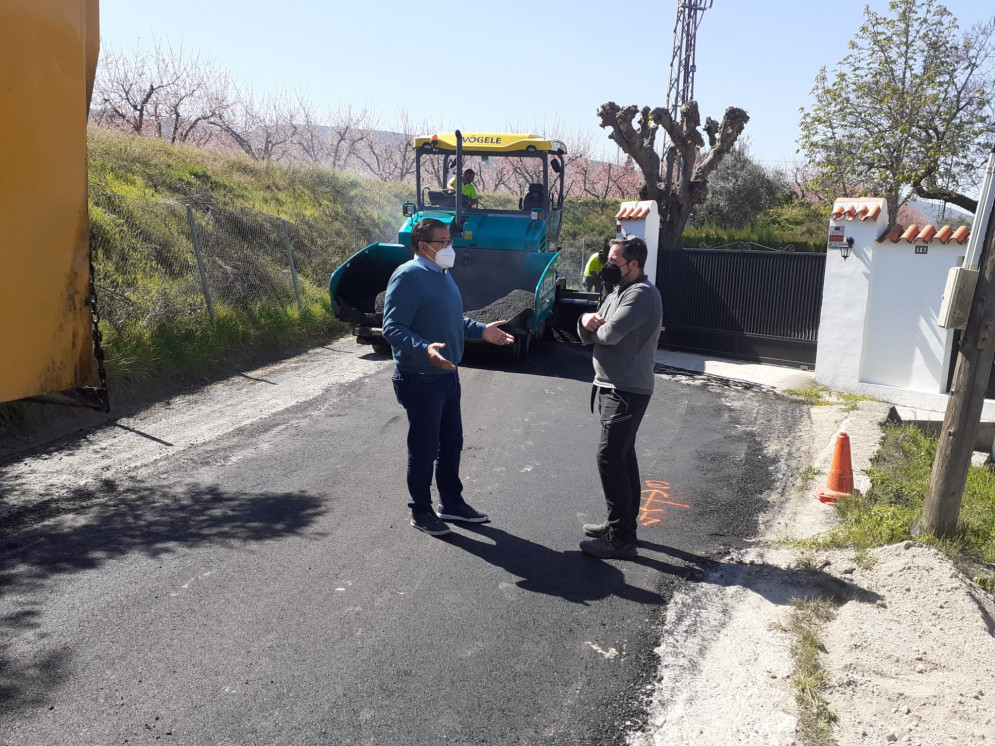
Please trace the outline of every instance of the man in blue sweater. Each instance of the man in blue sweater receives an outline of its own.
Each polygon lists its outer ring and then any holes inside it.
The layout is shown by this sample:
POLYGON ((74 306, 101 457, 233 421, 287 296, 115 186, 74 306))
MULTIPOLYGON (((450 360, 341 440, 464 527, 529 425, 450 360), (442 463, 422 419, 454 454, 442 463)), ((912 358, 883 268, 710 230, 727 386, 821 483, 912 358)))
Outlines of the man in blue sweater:
POLYGON ((593 401, 596 394, 600 414, 601 434, 597 452, 597 462, 608 511, 607 522, 583 526, 584 533, 591 538, 580 542, 580 550, 594 557, 628 559, 637 556, 637 520, 641 496, 641 484, 635 448, 636 435, 654 389, 654 360, 662 324, 662 301, 660 293, 649 281, 644 272, 647 256, 647 244, 637 236, 611 240, 607 261, 601 272, 605 284, 616 287, 597 312, 583 314, 578 321, 578 333, 583 343, 593 345, 594 381, 593 401))
POLYGON ((472 508, 463 498, 459 470, 463 438, 460 403, 461 392, 457 366, 462 359, 465 339, 481 339, 499 345, 511 344, 515 338, 498 328, 505 320, 484 324, 464 317, 461 294, 448 270, 454 264, 455 256, 447 224, 427 217, 412 228, 411 241, 415 256, 395 270, 388 285, 384 308, 383 335, 392 347, 394 364, 393 385, 397 400, 406 409, 409 425, 407 440, 407 481, 412 526, 433 536, 441 536, 451 532, 445 521, 481 523, 489 520, 487 515, 472 508), (430 489, 434 471, 439 497, 439 514, 433 513, 430 489))

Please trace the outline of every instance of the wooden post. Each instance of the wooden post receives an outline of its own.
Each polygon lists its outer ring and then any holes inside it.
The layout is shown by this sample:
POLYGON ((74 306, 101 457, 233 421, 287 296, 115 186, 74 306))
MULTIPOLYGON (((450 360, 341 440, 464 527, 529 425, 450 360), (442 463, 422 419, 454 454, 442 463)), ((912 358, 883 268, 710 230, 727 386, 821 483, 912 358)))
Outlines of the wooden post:
POLYGON ((995 219, 989 216, 979 265, 980 273, 967 325, 960 342, 952 385, 932 471, 929 491, 923 510, 922 528, 938 536, 950 537, 956 530, 964 487, 995 355, 995 230, 995 219))

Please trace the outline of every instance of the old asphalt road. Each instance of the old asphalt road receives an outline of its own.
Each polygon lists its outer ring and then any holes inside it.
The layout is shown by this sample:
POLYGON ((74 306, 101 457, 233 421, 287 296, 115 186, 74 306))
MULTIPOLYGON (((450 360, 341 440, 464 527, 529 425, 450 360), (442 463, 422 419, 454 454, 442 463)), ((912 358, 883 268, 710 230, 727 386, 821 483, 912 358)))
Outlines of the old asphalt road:
POLYGON ((638 442, 646 504, 638 560, 597 562, 576 550, 583 523, 604 515, 593 458, 599 425, 589 410, 590 353, 572 344, 547 345, 516 371, 478 354, 463 369, 466 495, 494 521, 435 540, 407 525, 403 470, 406 421, 389 388, 389 361, 345 339, 290 360, 206 387, 69 441, 2 463, 0 489, 0 745, 9 746, 146 743, 207 744, 623 744, 626 732, 639 726, 654 681, 665 607, 679 585, 704 581, 713 558, 750 538, 770 498, 798 473, 791 454, 808 409, 771 395, 662 373, 638 442))

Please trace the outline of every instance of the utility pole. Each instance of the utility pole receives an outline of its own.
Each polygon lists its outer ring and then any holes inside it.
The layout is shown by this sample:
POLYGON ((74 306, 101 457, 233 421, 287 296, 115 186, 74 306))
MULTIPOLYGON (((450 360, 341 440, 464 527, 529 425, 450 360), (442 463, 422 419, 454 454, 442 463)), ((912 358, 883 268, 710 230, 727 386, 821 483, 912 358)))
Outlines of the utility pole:
POLYGON ((696 71, 695 55, 696 35, 705 11, 712 7, 714 0, 678 0, 677 17, 675 23, 667 101, 667 106, 674 121, 679 118, 680 108, 694 97, 694 75, 696 71))
MULTIPOLYGON (((675 24, 666 107, 675 122, 679 120, 681 109, 686 103, 694 98, 694 78, 696 70, 696 37, 704 12, 712 7, 714 0, 678 0, 675 24)), ((672 145, 668 147, 665 137, 661 139, 660 180, 670 186, 679 176, 683 169, 684 163, 677 158, 677 150, 672 145)))
MULTIPOLYGON (((976 232, 984 231, 981 255, 976 264, 980 270, 968 320, 958 348, 954 376, 933 466, 928 494, 923 511, 922 528, 938 536, 950 537, 956 530, 964 487, 995 355, 995 242, 995 221, 992 217, 993 210, 992 179, 995 154, 989 158, 985 183, 979 203, 974 228, 976 232)), ((965 268, 975 264, 969 251, 964 262, 965 268)))

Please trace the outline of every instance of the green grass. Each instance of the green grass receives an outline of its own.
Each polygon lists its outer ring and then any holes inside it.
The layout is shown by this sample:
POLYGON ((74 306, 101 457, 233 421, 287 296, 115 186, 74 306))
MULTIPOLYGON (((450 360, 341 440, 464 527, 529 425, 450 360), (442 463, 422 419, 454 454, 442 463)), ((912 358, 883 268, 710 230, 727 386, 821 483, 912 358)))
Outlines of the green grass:
POLYGON ((272 304, 259 304, 250 308, 236 308, 223 305, 215 308, 216 326, 212 327, 206 311, 190 319, 184 324, 161 324, 149 329, 129 328, 119 333, 111 332, 105 338, 108 374, 111 380, 128 387, 162 376, 180 378, 201 375, 223 369, 232 359, 249 359, 272 356, 301 347, 307 343, 331 338, 347 331, 348 326, 334 319, 327 300, 307 299, 300 312, 294 304, 283 307, 272 304))
POLYGON ((800 474, 799 479, 800 485, 803 490, 808 490, 812 485, 816 479, 820 476, 821 472, 813 466, 809 466, 800 474))
POLYGON ((824 693, 830 682, 829 674, 822 664, 821 654, 826 651, 820 637, 820 629, 835 616, 840 599, 819 597, 814 598, 792 598, 789 602, 792 607, 790 618, 784 629, 792 638, 791 652, 794 662, 792 681, 796 689, 796 702, 799 707, 798 731, 805 746, 831 746, 836 743, 833 733, 833 727, 839 717, 829 709, 824 693))
POLYGON ((576 288, 580 285, 584 267, 590 255, 602 249, 610 239, 615 237, 615 216, 618 212, 621 202, 617 200, 601 200, 582 198, 568 198, 565 203, 560 239, 562 253, 559 262, 560 274, 567 278, 568 286, 576 288))
POLYGON ((841 409, 845 414, 856 410, 862 401, 877 401, 874 397, 865 396, 846 392, 835 392, 826 387, 819 385, 815 385, 802 389, 786 389, 783 393, 788 396, 799 400, 811 406, 818 406, 841 405, 841 409))
POLYGON ((93 128, 88 132, 90 230, 97 247, 97 284, 111 388, 133 388, 154 377, 194 378, 243 359, 254 359, 326 340, 347 330, 333 318, 326 283, 332 271, 358 248, 376 241, 394 241, 402 218, 399 205, 413 194, 412 187, 363 180, 327 169, 262 163, 234 153, 205 150, 93 128), (210 325, 185 205, 192 206, 215 312, 216 326, 210 325), (281 220, 286 222, 294 252, 303 306, 297 310, 281 220))
POLYGON ((812 548, 852 548, 858 552, 907 540, 915 540, 938 549, 951 558, 957 566, 988 592, 995 594, 995 474, 987 467, 970 467, 963 495, 958 528, 953 538, 940 538, 918 531, 938 441, 912 425, 886 425, 883 444, 868 473, 872 483, 867 493, 842 500, 836 506, 841 521, 823 535, 809 542, 812 548))
POLYGON ((802 402, 811 406, 826 406, 833 403, 830 397, 831 393, 829 389, 822 386, 815 385, 802 389, 785 389, 783 394, 801 400, 802 402))
POLYGON ((360 179, 325 168, 284 165, 254 161, 237 153, 169 144, 155 138, 138 137, 90 127, 88 131, 88 149, 91 204, 102 205, 107 198, 174 199, 203 211, 221 206, 251 208, 323 231, 326 236, 351 244, 354 222, 364 241, 394 240, 401 216, 400 204, 413 195, 413 187, 360 179))
MULTIPOLYGON (((815 538, 797 543, 807 550, 795 562, 795 569, 817 576, 824 565, 812 551, 832 548, 854 550, 854 561, 865 568, 874 564, 870 549, 913 539, 939 549, 982 588, 995 596, 995 474, 988 467, 971 467, 967 476, 957 535, 950 540, 916 533, 927 494, 938 441, 912 425, 887 425, 882 446, 868 473, 873 486, 865 493, 841 500, 836 507, 840 520, 832 529, 815 538)), ((834 746, 833 727, 837 719, 822 696, 830 680, 820 658, 824 648, 818 634, 824 624, 833 618, 839 605, 848 600, 829 588, 814 598, 792 600, 793 613, 784 628, 792 637, 792 656, 796 666, 792 676, 799 708, 799 733, 805 746, 834 746)), ((816 386, 793 394, 814 404, 831 403, 828 390, 816 386)), ((803 485, 812 479, 811 469, 802 474, 803 485)))
POLYGON ((824 238, 813 240, 800 235, 795 230, 772 230, 766 227, 752 226, 736 230, 725 230, 710 226, 704 226, 700 228, 688 228, 683 235, 683 247, 688 248, 718 248, 738 250, 757 250, 758 246, 783 251, 790 251, 800 253, 825 253, 826 243, 824 238))
MULTIPOLYGON (((348 330, 333 317, 326 289, 330 273, 358 248, 376 241, 395 241, 402 218, 400 204, 414 194, 411 186, 363 180, 327 169, 256 162, 236 153, 200 149, 91 127, 88 132, 88 191, 91 234, 96 246, 96 281, 112 403, 144 391, 149 380, 183 382, 322 343, 348 330), (185 205, 193 207, 217 320, 213 327, 208 316, 185 205), (281 220, 286 221, 294 252, 302 303, 301 311, 296 304, 281 220)), ((0 433, 9 430, 29 431, 45 424, 57 410, 28 402, 0 403, 0 433)))

